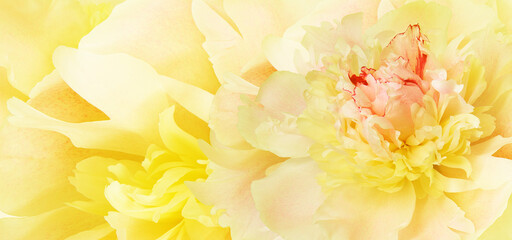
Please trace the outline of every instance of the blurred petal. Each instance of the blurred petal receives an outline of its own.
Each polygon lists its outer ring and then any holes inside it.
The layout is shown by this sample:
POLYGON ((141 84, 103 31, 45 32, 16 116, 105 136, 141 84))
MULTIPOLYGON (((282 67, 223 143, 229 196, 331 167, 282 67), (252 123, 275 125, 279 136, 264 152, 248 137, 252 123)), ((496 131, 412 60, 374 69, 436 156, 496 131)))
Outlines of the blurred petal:
POLYGON ((95 227, 104 222, 103 217, 89 214, 70 207, 62 207, 36 216, 17 218, 8 218, 0 219, 0 231, 2 234, 2 238, 12 240, 36 239, 53 240, 61 240, 78 233, 95 227))
POLYGON ((323 202, 325 198, 320 186, 317 182, 317 177, 321 172, 315 161, 311 159, 304 158, 302 159, 291 159, 284 162, 274 171, 264 178, 256 181, 252 184, 252 193, 257 209, 259 210, 261 219, 270 229, 286 239, 325 239, 318 225, 314 224, 313 216, 317 209, 323 202))
POLYGON ((2 34, 0 37, 0 66, 4 67, 8 70, 9 82, 15 87, 27 95, 31 88, 53 69, 51 58, 53 50, 59 45, 76 46, 79 39, 89 31, 92 27, 88 16, 78 1, 58 0, 24 0, 16 1, 2 0, 0 3, 0 31, 2 34))

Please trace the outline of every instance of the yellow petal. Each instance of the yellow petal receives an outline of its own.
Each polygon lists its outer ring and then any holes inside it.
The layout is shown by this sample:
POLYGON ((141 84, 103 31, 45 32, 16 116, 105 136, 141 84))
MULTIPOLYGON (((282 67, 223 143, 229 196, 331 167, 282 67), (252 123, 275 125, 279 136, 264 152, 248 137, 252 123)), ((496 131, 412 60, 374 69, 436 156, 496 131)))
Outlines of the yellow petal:
POLYGON ((149 144, 148 142, 138 135, 120 128, 117 123, 110 120, 89 122, 71 123, 65 122, 48 116, 40 112, 18 99, 13 98, 8 101, 8 105, 9 111, 15 116, 9 117, 9 122, 14 125, 19 127, 32 128, 57 132, 69 137, 74 146, 84 148, 108 150, 143 156, 149 144))
MULTIPOLYGON (((68 138, 58 133, 33 129, 21 129, 7 125, 0 135, 0 165, 2 165, 1 186, 0 209, 16 215, 33 215, 60 206, 65 202, 75 200, 78 196, 72 186, 67 179, 72 174, 72 170, 77 162, 93 154, 106 154, 98 151, 79 149, 73 146, 68 138)), ((104 114, 84 100, 62 82, 57 82, 52 85, 47 83, 45 90, 41 87, 39 93, 34 95, 30 102, 31 107, 23 103, 27 107, 31 109, 35 108, 47 114, 73 122, 78 122, 98 120, 105 118, 104 114)), ((118 154, 109 153, 110 157, 118 154)), ((32 127, 36 125, 28 125, 32 127)))
POLYGON ((158 120, 158 114, 168 107, 169 103, 166 95, 159 83, 159 76, 153 68, 144 62, 124 54, 100 55, 90 53, 86 51, 60 47, 54 53, 54 64, 65 82, 82 97, 105 113, 112 121, 116 122, 118 126, 139 134, 152 143, 160 143, 157 126, 158 120))
POLYGON ((117 238, 120 240, 152 240, 156 239, 161 236, 174 226, 178 224, 177 222, 167 222, 163 221, 158 223, 155 223, 151 221, 147 221, 134 218, 121 214, 117 212, 110 212, 105 218, 112 227, 116 230, 117 238))
POLYGON ((213 93, 219 87, 206 53, 200 45, 204 42, 204 38, 194 24, 191 12, 191 1, 173 0, 157 0, 150 3, 142 1, 128 1, 115 8, 108 19, 93 30, 81 40, 79 48, 101 54, 125 53, 145 61, 153 66, 159 73, 202 88, 213 93))
POLYGON ((174 117, 175 108, 173 106, 160 114, 160 120, 159 124, 160 134, 164 143, 168 149, 177 154, 181 156, 188 157, 195 160, 200 159, 204 159, 205 157, 199 148, 198 143, 196 138, 181 129, 176 123, 174 117))
POLYGON ((62 207, 36 216, 17 218, 6 218, 0 219, 0 231, 2 234, 2 238, 15 240, 34 239, 57 240, 61 240, 78 233, 95 227, 104 222, 103 217, 85 213, 70 207, 62 207))
POLYGON ((26 96, 11 86, 7 79, 7 74, 5 68, 0 67, 0 128, 3 126, 9 113, 8 114, 6 103, 8 99, 12 97, 15 97, 26 100, 26 96))
POLYGON ((24 0, 16 1, 2 0, 0 3, 0 32, 2 32, 0 39, 0 65, 8 69, 9 79, 12 85, 27 95, 32 87, 46 75, 50 73, 53 69, 51 58, 54 49, 59 45, 63 45, 75 47, 78 43, 79 39, 87 33, 92 27, 90 20, 90 16, 83 8, 82 4, 77 1, 59 0, 55 1, 45 0, 24 0))
POLYGON ((96 239, 100 240, 115 239, 114 229, 111 227, 106 223, 97 226, 91 229, 78 233, 67 238, 64 240, 91 240, 96 239))
POLYGON ((7 126, 1 131, 0 142, 0 206, 1 210, 12 215, 34 215, 58 207, 63 206, 64 202, 72 200, 79 197, 73 187, 66 178, 72 174, 72 170, 77 162, 92 152, 75 148, 67 138, 57 133, 32 129, 21 129, 11 126, 7 126))
POLYGON ((317 176, 321 172, 314 160, 306 158, 301 159, 290 159, 281 164, 278 168, 265 178, 255 181, 252 185, 252 194, 257 208, 263 221, 270 229, 286 239, 322 239, 321 230, 318 225, 314 224, 314 214, 325 198, 320 186, 317 181, 317 176))

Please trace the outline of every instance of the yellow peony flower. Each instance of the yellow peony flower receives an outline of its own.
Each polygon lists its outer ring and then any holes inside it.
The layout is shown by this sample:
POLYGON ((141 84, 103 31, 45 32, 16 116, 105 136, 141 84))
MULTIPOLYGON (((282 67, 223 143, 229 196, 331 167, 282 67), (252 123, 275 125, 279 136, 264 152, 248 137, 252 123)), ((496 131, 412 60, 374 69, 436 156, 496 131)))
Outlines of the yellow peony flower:
POLYGON ((510 76, 510 3, 506 1, 454 1, 321 1, 313 3, 295 3, 298 7, 287 6, 285 1, 272 6, 253 1, 245 4, 223 5, 230 20, 202 1, 194 1, 193 11, 197 26, 206 37, 205 47, 222 84, 215 97, 209 124, 212 130, 211 145, 202 144, 213 171, 206 182, 188 184, 200 201, 226 210, 220 221, 231 229, 233 239, 512 239, 512 232, 506 229, 509 212, 504 212, 512 190, 512 175, 510 117, 512 80, 510 76), (263 19, 265 28, 251 19, 263 19))
MULTIPOLYGON (((157 0, 150 2, 131 0, 118 4, 109 17, 81 39, 77 49, 62 46, 49 53, 55 70, 44 77, 30 92, 28 102, 13 97, 6 103, 12 115, 0 135, 1 210, 17 217, 0 219, 0 234, 3 239, 229 239, 229 230, 218 226, 217 219, 220 212, 197 201, 184 182, 189 181, 204 181, 208 174, 206 158, 198 146, 198 138, 208 142, 208 111, 218 84, 206 54, 201 47, 204 38, 193 24, 190 2, 157 0)), ((83 1, 95 6, 103 1, 83 1)))

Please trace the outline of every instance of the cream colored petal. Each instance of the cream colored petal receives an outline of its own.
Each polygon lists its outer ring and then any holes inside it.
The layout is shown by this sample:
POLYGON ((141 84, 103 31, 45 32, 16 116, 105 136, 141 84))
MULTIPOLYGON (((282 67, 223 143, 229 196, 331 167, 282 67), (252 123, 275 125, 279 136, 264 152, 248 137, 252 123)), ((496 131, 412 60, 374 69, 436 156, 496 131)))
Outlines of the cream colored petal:
POLYGON ((428 196, 422 199, 418 199, 416 205, 413 217, 410 224, 404 229, 399 232, 399 240, 404 240, 415 239, 419 240, 442 239, 460 239, 459 232, 465 232, 474 233, 475 228, 472 222, 464 216, 465 212, 458 207, 452 200, 443 195, 439 197, 434 197, 428 196))
POLYGON ((509 182, 501 187, 493 190, 477 190, 460 193, 453 193, 447 194, 466 214, 465 216, 473 222, 475 227, 475 233, 471 234, 467 234, 467 239, 476 239, 490 226, 494 223, 499 216, 501 216, 507 207, 507 203, 512 191, 512 184, 509 182))
POLYGON ((445 3, 452 11, 452 18, 449 25, 448 30, 448 39, 450 40, 455 38, 461 35, 466 35, 479 30, 483 29, 488 26, 491 22, 497 20, 497 14, 495 10, 490 6, 482 2, 480 4, 476 1, 454 0, 448 1, 440 1, 445 3))
POLYGON ((238 107, 244 104, 243 103, 240 98, 241 94, 232 91, 223 86, 221 86, 214 98, 210 116, 209 126, 218 141, 228 146, 238 146, 247 145, 247 144, 239 132, 237 127, 238 117, 238 107))
POLYGON ((230 168, 223 167, 213 163, 209 165, 213 170, 208 179, 205 183, 195 182, 187 182, 187 185, 192 191, 198 200, 205 204, 214 206, 219 209, 226 209, 226 212, 219 221, 222 226, 229 226, 231 230, 231 235, 233 239, 247 239, 251 240, 270 239, 274 239, 277 235, 269 230, 261 221, 258 212, 255 207, 250 188, 252 182, 265 176, 265 170, 270 166, 283 160, 267 152, 255 150, 249 151, 240 151, 227 148, 222 149, 214 148, 209 150, 206 154, 213 162, 219 161, 225 161, 218 163, 225 166, 231 164, 230 168), (227 160, 232 160, 237 163, 233 163, 227 160))
POLYGON ((237 26, 243 38, 254 43, 258 50, 264 37, 270 34, 275 34, 279 35, 290 26, 312 11, 319 1, 315 0, 249 0, 245 1, 231 0, 224 0, 224 8, 227 14, 237 26), (257 19, 260 21, 253 21, 257 19))
POLYGON ((239 108, 238 117, 238 130, 247 142, 256 148, 271 152, 281 157, 303 157, 307 156, 309 147, 313 144, 312 140, 302 135, 296 127, 297 117, 286 115, 279 113, 268 111, 257 106, 243 106, 239 108))
POLYGON ((137 0, 131 0, 124 3, 115 8, 109 18, 97 27, 81 40, 79 48, 101 54, 125 53, 145 61, 153 66, 158 73, 162 74, 199 87, 211 92, 215 91, 218 86, 211 64, 205 51, 201 48, 204 38, 195 25, 192 18, 191 5, 191 0, 158 0, 149 2, 137 0))
POLYGON ((261 85, 256 101, 262 104, 266 108, 270 110, 277 111, 297 116, 301 114, 306 107, 306 101, 304 95, 308 85, 304 76, 302 75, 289 72, 275 72, 261 85))
POLYGON ((485 141, 479 143, 471 147, 471 153, 467 158, 471 164, 472 172, 468 180, 462 179, 446 179, 447 183, 445 191, 448 192, 461 192, 478 189, 495 189, 500 187, 504 184, 512 181, 512 176, 510 173, 512 170, 512 160, 505 158, 497 157, 493 156, 500 148, 509 143, 512 139, 508 138, 504 138, 500 136, 496 136, 485 141))
POLYGON ((290 40, 274 36, 267 36, 263 41, 263 51, 268 61, 279 71, 288 71, 296 73, 301 73, 306 74, 310 70, 314 68, 312 66, 308 66, 309 58, 309 53, 304 46, 297 42, 290 40))
POLYGON ((300 115, 306 106, 304 95, 307 85, 305 78, 301 75, 289 72, 274 72, 262 85, 256 99, 256 103, 251 103, 247 106, 243 106, 239 107, 238 118, 238 128, 242 136, 252 145, 257 148, 270 151, 281 157, 301 157, 306 156, 310 145, 313 144, 311 140, 301 135, 296 127, 297 116, 300 115))
POLYGON ((374 240, 397 239, 399 231, 408 225, 414 213, 416 197, 411 183, 404 185, 403 189, 394 193, 389 193, 380 191, 373 188, 362 187, 357 185, 344 185, 338 189, 334 190, 317 212, 317 222, 325 229, 330 239, 361 239, 374 240))
POLYGON ((477 239, 481 240, 485 240, 506 239, 512 239, 512 228, 510 228, 510 225, 512 221, 512 198, 510 198, 508 202, 507 207, 504 213, 477 239))
POLYGON ((294 24, 286 30, 283 36, 287 39, 298 41, 300 42, 306 32, 303 26, 320 26, 323 22, 334 23, 339 23, 345 16, 356 13, 363 12, 363 23, 366 28, 374 24, 377 20, 377 13, 380 0, 327 0, 325 1, 319 1, 317 5, 311 5, 312 11, 294 24))
POLYGON ((79 211, 70 207, 62 207, 36 216, 17 218, 8 218, 0 219, 0 231, 3 239, 16 240, 34 239, 55 240, 61 240, 80 232, 88 230, 104 222, 103 217, 93 215, 79 211))
POLYGON ((161 77, 160 82, 163 87, 166 91, 169 96, 186 109, 197 117, 206 122, 208 122, 210 110, 213 100, 213 95, 210 93, 200 88, 166 77, 161 77))
POLYGON ((67 84, 82 97, 105 113, 119 128, 123 128, 139 134, 152 143, 160 143, 157 126, 158 120, 158 114, 169 106, 167 97, 159 82, 160 77, 153 68, 144 62, 124 54, 98 55, 86 51, 60 47, 54 53, 54 63, 57 70, 67 84))
POLYGON ((286 239, 300 239, 309 240, 326 238, 318 225, 315 224, 313 217, 317 209, 323 202, 325 198, 320 186, 317 181, 317 177, 321 172, 314 160, 306 158, 301 159, 291 159, 284 162, 275 170, 266 177, 260 180, 254 181, 252 185, 252 194, 257 208, 260 213, 261 219, 270 229, 286 239))
POLYGON ((53 69, 51 58, 53 50, 59 45, 76 46, 80 38, 88 32, 92 28, 89 16, 84 10, 78 1, 59 0, 55 1, 45 0, 24 0, 16 1, 2 0, 0 3, 0 31, 2 34, 0 37, 0 66, 7 68, 9 76, 9 80, 13 86, 28 95, 30 89, 46 75, 50 73, 53 69))
POLYGON ((286 0, 270 1, 241 1, 231 0, 223 2, 225 13, 236 26, 232 26, 229 21, 216 12, 207 4, 199 0, 193 1, 193 15, 196 23, 201 32, 205 35, 206 39, 204 46, 209 55, 217 75, 222 83, 222 78, 227 71, 236 74, 242 74, 258 64, 265 62, 261 47, 264 37, 270 34, 280 35, 290 26, 304 16, 314 8, 318 1, 307 0, 295 1, 286 0), (258 18, 258 22, 253 20, 258 18))
POLYGON ((192 0, 192 12, 194 20, 198 28, 205 37, 207 41, 202 45, 210 57, 210 60, 217 76, 221 82, 223 82, 222 78, 225 73, 228 72, 239 74, 244 65, 251 59, 250 50, 243 41, 242 37, 229 23, 207 4, 201 0, 192 0))

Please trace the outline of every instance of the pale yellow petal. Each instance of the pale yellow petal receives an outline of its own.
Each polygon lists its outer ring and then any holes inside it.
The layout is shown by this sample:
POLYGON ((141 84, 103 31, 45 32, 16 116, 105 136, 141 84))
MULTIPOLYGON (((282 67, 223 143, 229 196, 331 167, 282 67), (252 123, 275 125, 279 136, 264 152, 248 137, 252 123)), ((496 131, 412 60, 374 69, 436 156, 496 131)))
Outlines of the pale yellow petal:
POLYGON ((34 215, 61 206, 66 202, 79 197, 73 186, 69 184, 67 177, 72 175, 72 170, 77 162, 93 152, 75 148, 65 136, 57 133, 32 129, 21 129, 11 126, 7 126, 1 131, 0 144, 0 210, 13 215, 34 215))
POLYGON ((0 37, 0 66, 7 68, 9 76, 9 80, 13 86, 28 95, 30 89, 46 75, 50 73, 53 69, 51 58, 53 50, 59 45, 76 46, 80 38, 88 32, 92 27, 90 23, 89 16, 84 10, 78 1, 60 0, 55 1, 45 0, 28 0, 12 1, 6 0, 0 2, 0 31, 2 34, 0 37))
POLYGON ((101 54, 125 53, 145 61, 153 66, 157 72, 173 78, 202 88, 213 93, 218 86, 211 64, 208 60, 208 56, 201 46, 205 39, 195 25, 192 16, 190 0, 157 0, 152 2, 140 1, 127 1, 114 9, 108 19, 99 25, 80 41, 79 48, 101 54))
POLYGON ((411 183, 404 185, 403 189, 394 193, 389 193, 370 188, 347 184, 335 190, 331 194, 319 209, 317 215, 317 221, 326 231, 330 239, 365 239, 372 240, 397 239, 399 231, 408 225, 414 213, 416 197, 411 183))
POLYGON ((12 97, 16 97, 25 100, 27 97, 23 94, 10 85, 7 78, 7 74, 5 68, 0 67, 0 128, 5 124, 7 116, 9 115, 6 104, 7 100, 12 97))
POLYGON ((61 240, 99 225, 105 221, 102 216, 97 216, 80 211, 70 207, 62 207, 36 216, 17 218, 6 218, 0 219, 0 230, 3 239, 16 240, 24 240, 28 239, 41 240, 61 240))
POLYGON ((14 125, 20 127, 54 131, 63 134, 68 137, 75 146, 83 148, 98 149, 116 151, 143 156, 149 144, 148 142, 139 135, 119 128, 118 123, 110 120, 89 122, 71 123, 62 121, 51 117, 40 112, 18 99, 13 98, 8 101, 8 105, 9 111, 15 116, 9 117, 9 122, 14 125))
POLYGON ((54 63, 57 70, 67 84, 83 98, 106 114, 119 128, 123 128, 139 134, 152 143, 160 143, 157 126, 158 120, 158 114, 169 106, 168 99, 159 82, 160 77, 150 65, 140 60, 124 54, 98 55, 86 51, 60 47, 54 53, 54 63))
POLYGON ((114 229, 109 225, 106 223, 99 225, 91 229, 78 233, 67 238, 64 240, 100 240, 115 239, 114 229))
POLYGON ((418 199, 416 205, 413 217, 410 224, 404 229, 399 232, 399 240, 404 240, 415 239, 419 240, 440 239, 461 239, 457 231, 463 232, 474 233, 475 228, 472 222, 464 216, 465 212, 458 207, 453 201, 445 196, 435 197, 428 196, 422 199, 418 199))
POLYGON ((494 223, 499 216, 501 216, 507 207, 508 201, 512 192, 512 186, 509 182, 501 187, 493 190, 477 190, 459 193, 454 193, 446 194, 466 213, 465 217, 469 219, 474 223, 475 231, 473 234, 467 234, 469 239, 473 239, 479 236, 490 226, 494 223))
POLYGON ((414 1, 386 14, 380 18, 378 22, 368 30, 367 34, 371 36, 376 36, 380 33, 388 31, 388 39, 382 39, 386 42, 389 41, 391 37, 398 33, 403 32, 410 24, 419 24, 423 34, 427 35, 429 40, 432 44, 431 48, 434 50, 442 50, 446 44, 447 40, 447 35, 448 23, 450 20, 452 15, 450 9, 434 2, 414 1))

